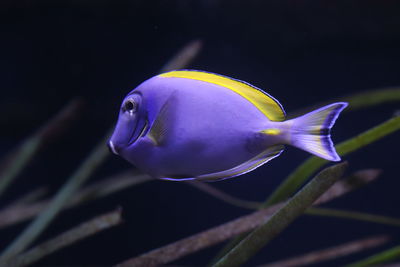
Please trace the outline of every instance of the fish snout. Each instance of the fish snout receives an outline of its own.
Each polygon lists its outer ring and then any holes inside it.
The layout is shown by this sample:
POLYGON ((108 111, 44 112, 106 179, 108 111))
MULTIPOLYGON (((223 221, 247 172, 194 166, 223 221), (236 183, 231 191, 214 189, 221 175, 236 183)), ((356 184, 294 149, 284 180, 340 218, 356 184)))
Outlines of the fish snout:
POLYGON ((119 149, 120 151, 119 147, 114 144, 113 141, 110 140, 107 145, 111 152, 117 155, 119 155, 119 149))

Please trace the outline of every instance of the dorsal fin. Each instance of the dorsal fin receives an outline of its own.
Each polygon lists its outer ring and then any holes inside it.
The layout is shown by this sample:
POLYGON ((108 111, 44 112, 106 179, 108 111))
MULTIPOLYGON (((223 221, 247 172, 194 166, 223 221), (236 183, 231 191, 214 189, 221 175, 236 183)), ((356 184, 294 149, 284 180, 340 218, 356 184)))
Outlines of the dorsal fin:
POLYGON ((222 86, 227 88, 231 90, 240 95, 249 101, 261 111, 269 120, 274 121, 283 121, 285 118, 285 113, 282 107, 278 101, 274 98, 260 89, 243 81, 238 80, 228 77, 217 74, 206 72, 194 70, 183 70, 179 71, 173 71, 158 75, 161 77, 167 77, 184 78, 198 80, 222 86))

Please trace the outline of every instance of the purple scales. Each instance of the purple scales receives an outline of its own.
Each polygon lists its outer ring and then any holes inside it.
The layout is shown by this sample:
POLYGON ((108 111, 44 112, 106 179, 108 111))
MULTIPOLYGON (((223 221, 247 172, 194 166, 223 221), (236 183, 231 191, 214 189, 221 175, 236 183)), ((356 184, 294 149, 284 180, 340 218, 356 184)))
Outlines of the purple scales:
POLYGON ((239 176, 252 170, 280 155, 285 144, 290 144, 329 160, 340 160, 335 151, 329 135, 329 131, 341 110, 346 107, 348 103, 338 103, 332 104, 295 119, 285 121, 285 113, 277 100, 257 88, 246 83, 223 76, 205 72, 184 70, 170 72, 156 76, 142 83, 128 94, 123 101, 115 130, 109 142, 109 146, 113 152, 120 155, 146 173, 156 178, 175 180, 197 179, 202 180, 218 180, 239 176))

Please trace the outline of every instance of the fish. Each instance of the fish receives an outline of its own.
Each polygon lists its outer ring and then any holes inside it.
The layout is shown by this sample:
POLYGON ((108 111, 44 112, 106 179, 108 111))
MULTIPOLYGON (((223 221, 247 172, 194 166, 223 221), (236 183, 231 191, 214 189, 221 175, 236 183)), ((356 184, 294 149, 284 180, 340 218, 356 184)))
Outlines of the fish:
POLYGON ((176 70, 157 75, 145 81, 126 95, 121 104, 115 129, 108 142, 110 150, 154 178, 177 181, 192 180, 215 181, 236 177, 248 173, 277 157, 284 151, 285 145, 291 145, 329 161, 341 161, 331 139, 330 131, 339 115, 349 103, 339 102, 330 104, 293 119, 286 119, 286 114, 281 104, 273 97, 264 91, 246 82, 218 74, 196 70, 176 70))

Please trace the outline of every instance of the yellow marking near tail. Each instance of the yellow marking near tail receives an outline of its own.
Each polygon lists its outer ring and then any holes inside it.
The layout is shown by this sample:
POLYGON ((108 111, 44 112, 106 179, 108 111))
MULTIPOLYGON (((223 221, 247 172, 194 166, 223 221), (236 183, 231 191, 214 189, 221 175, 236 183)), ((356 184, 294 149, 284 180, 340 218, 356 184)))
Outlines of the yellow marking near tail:
POLYGON ((161 77, 167 77, 184 78, 202 81, 222 86, 231 90, 240 95, 246 99, 259 109, 266 117, 272 121, 283 121, 285 118, 285 114, 282 108, 278 102, 269 95, 246 83, 228 77, 222 76, 216 74, 198 71, 173 71, 165 73, 158 75, 161 77))
POLYGON ((278 135, 282 132, 281 131, 280 129, 270 128, 272 129, 268 129, 261 131, 261 132, 268 135, 278 135))

